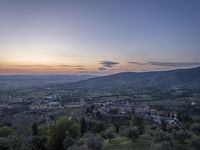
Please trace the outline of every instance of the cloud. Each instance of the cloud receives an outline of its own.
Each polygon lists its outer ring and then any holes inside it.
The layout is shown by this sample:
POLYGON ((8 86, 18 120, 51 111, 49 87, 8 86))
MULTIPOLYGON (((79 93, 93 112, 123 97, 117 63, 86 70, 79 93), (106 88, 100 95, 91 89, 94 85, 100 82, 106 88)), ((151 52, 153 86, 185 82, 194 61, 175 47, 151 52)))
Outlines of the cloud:
POLYGON ((112 68, 114 66, 119 64, 119 62, 109 61, 100 61, 100 65, 101 64, 103 68, 112 68))
POLYGON ((51 68, 61 67, 62 68, 76 68, 80 70, 84 68, 84 66, 80 65, 19 65, 21 66, 17 66, 15 67, 29 68, 36 67, 51 68))
POLYGON ((106 70, 106 68, 105 67, 101 67, 97 69, 101 71, 106 70))
POLYGON ((85 66, 80 65, 67 65, 63 64, 65 65, 56 65, 59 67, 74 68, 81 68, 85 66))
POLYGON ((143 65, 147 65, 148 63, 135 62, 127 62, 130 64, 143 65))
POLYGON ((149 64, 155 66, 170 67, 185 67, 196 66, 200 66, 200 62, 188 62, 190 63, 186 62, 149 62, 149 64))
POLYGON ((22 65, 20 66, 15 66, 17 67, 21 67, 24 68, 22 67, 26 68, 37 67, 45 67, 46 68, 53 67, 55 66, 45 65, 22 65))
POLYGON ((83 67, 79 67, 75 69, 79 70, 85 70, 85 68, 83 67))
POLYGON ((165 67, 189 67, 196 66, 200 66, 200 62, 159 62, 153 61, 151 62, 128 62, 129 64, 144 65, 158 66, 165 67))

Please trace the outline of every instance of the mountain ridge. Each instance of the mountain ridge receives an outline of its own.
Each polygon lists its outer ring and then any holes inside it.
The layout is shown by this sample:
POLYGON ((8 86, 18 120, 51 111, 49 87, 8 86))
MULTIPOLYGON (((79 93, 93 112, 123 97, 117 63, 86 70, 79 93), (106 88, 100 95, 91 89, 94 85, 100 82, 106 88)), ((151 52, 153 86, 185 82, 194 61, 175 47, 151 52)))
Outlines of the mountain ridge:
POLYGON ((106 76, 102 76, 72 83, 71 84, 72 86, 76 86, 82 88, 91 88, 104 89, 109 88, 107 89, 119 87, 120 88, 124 87, 137 88, 149 87, 166 88, 184 88, 182 87, 191 88, 196 88, 200 87, 200 67, 196 67, 196 68, 185 69, 181 69, 165 71, 160 71, 140 72, 123 72, 106 76))

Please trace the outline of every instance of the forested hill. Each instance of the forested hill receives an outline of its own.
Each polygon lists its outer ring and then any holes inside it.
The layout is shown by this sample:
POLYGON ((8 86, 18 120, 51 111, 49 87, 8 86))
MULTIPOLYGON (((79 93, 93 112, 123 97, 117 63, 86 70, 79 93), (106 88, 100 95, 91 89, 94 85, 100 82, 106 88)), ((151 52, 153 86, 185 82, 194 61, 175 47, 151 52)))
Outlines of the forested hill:
POLYGON ((144 72, 125 72, 111 75, 107 76, 99 77, 73 83, 70 83, 70 86, 74 87, 87 88, 107 89, 114 88, 132 87, 133 88, 153 87, 158 88, 199 88, 200 86, 200 67, 196 67, 198 68, 186 69, 181 69, 168 71, 164 71, 144 72))

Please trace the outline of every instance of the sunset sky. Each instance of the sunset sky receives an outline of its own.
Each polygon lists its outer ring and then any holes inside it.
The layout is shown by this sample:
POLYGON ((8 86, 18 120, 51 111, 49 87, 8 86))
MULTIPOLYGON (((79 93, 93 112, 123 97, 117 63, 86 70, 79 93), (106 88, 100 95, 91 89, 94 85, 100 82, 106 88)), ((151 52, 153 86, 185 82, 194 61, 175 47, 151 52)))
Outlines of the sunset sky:
POLYGON ((107 74, 125 71, 139 71, 162 70, 200 66, 200 0, 0 0, 0 74, 96 74, 107 74))

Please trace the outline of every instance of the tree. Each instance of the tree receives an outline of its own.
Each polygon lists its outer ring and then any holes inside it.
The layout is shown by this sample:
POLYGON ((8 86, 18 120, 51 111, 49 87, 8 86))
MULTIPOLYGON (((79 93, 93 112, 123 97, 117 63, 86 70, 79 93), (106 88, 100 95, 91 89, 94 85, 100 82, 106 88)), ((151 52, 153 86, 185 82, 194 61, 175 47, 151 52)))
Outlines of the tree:
POLYGON ((42 127, 38 129, 38 135, 43 136, 47 136, 48 135, 48 131, 49 127, 47 126, 43 127, 42 127))
POLYGON ((191 141, 191 146, 197 149, 199 149, 200 145, 200 138, 198 137, 193 137, 191 141))
POLYGON ((38 134, 38 127, 36 123, 33 123, 32 128, 32 136, 37 136, 38 134))
POLYGON ((48 146, 49 150, 63 150, 63 141, 65 138, 65 132, 68 131, 72 137, 76 139, 76 138, 80 136, 80 128, 79 124, 78 124, 71 120, 65 117, 62 117, 57 120, 49 127, 48 134, 48 146))
POLYGON ((109 140, 110 143, 112 139, 115 138, 114 134, 112 132, 108 132, 107 135, 107 136, 109 140))
POLYGON ((0 127, 6 126, 11 127, 12 125, 10 122, 6 121, 2 123, 1 122, 0 127))
POLYGON ((188 122, 192 122, 193 121, 191 117, 187 114, 183 112, 178 112, 177 117, 179 121, 183 123, 188 122))
POLYGON ((198 123, 194 123, 193 125, 192 123, 191 130, 191 131, 195 133, 196 135, 200 135, 200 124, 198 123))
POLYGON ((96 117, 99 119, 103 118, 102 117, 101 112, 99 111, 96 112, 96 117))
POLYGON ((167 133, 161 130, 158 130, 154 131, 153 137, 153 141, 156 143, 169 142, 170 144, 172 140, 171 139, 170 135, 167 133))
POLYGON ((101 136, 105 139, 109 139, 109 142, 111 142, 111 140, 116 136, 112 133, 114 132, 110 129, 109 129, 105 131, 104 131, 101 136))
POLYGON ((190 139, 192 136, 192 134, 186 130, 180 130, 174 133, 174 138, 182 143, 184 143, 186 139, 190 139))
POLYGON ((161 143, 161 150, 172 150, 172 147, 170 142, 164 141, 166 142, 161 143))
POLYGON ((81 123, 81 136, 83 136, 83 135, 86 131, 87 130, 87 126, 85 120, 84 116, 83 118, 82 116, 81 123))
POLYGON ((115 123, 113 124, 115 128, 115 131, 118 135, 119 131, 119 123, 115 123))
POLYGON ((47 140, 46 137, 38 136, 34 136, 32 137, 32 141, 31 141, 33 146, 34 146, 35 149, 40 150, 46 150, 46 144, 47 140))
POLYGON ((136 115, 132 117, 130 124, 130 126, 134 126, 138 127, 139 133, 141 134, 145 132, 144 125, 144 118, 143 118, 140 116, 136 115))
POLYGON ((103 142, 101 138, 94 136, 95 137, 90 137, 88 140, 87 144, 89 149, 96 150, 101 150, 103 145, 103 142))
POLYGON ((0 150, 9 150, 9 144, 8 139, 3 137, 4 138, 0 138, 0 150))
POLYGON ((18 135, 14 135, 16 136, 12 136, 9 141, 9 146, 11 150, 20 150, 22 142, 21 144, 21 137, 18 135))
POLYGON ((72 146, 75 142, 75 139, 72 137, 71 136, 69 132, 67 130, 65 133, 65 138, 63 142, 63 146, 65 150, 72 146))
POLYGON ((150 125, 150 129, 154 131, 155 129, 156 131, 157 127, 156 125, 152 125, 151 127, 150 125))
POLYGON ((131 140, 132 138, 133 143, 135 140, 136 139, 139 137, 139 132, 138 128, 134 127, 130 127, 128 130, 127 138, 128 136, 131 140))
POLYGON ((7 126, 4 126, 0 128, 0 137, 8 137, 12 132, 12 128, 7 126))
POLYGON ((151 145, 150 150, 172 150, 172 141, 170 135, 162 130, 158 129, 157 129, 153 131, 152 129, 151 136, 153 137, 153 141, 151 145))
POLYGON ((176 131, 180 130, 180 127, 177 125, 167 125, 167 132, 171 133, 176 131))
POLYGON ((103 123, 99 122, 95 123, 93 130, 95 133, 99 133, 104 130, 105 130, 105 127, 103 123))
POLYGON ((165 120, 163 119, 161 119, 161 127, 163 131, 167 131, 167 124, 165 120))

